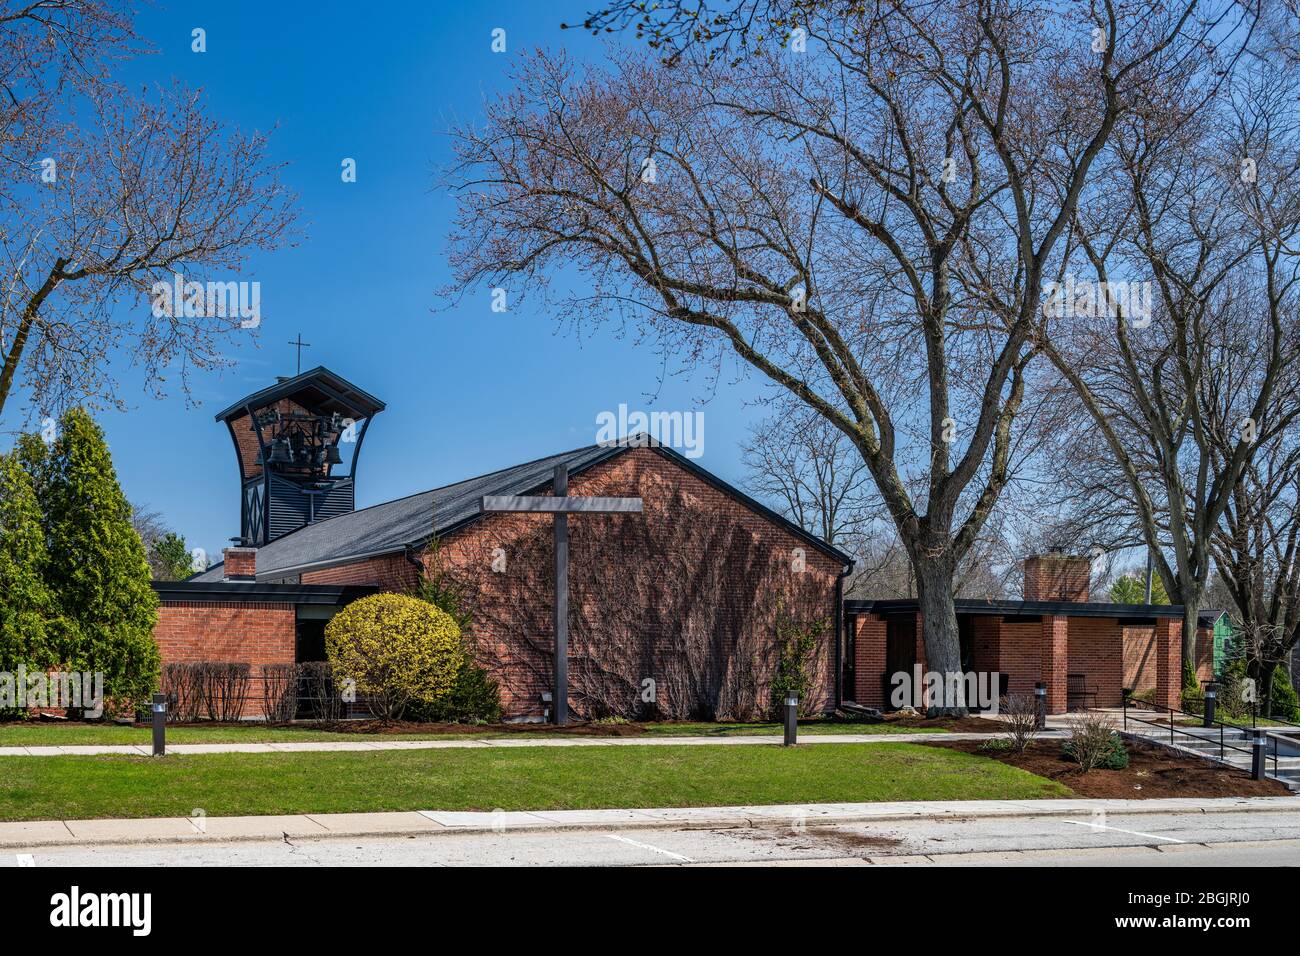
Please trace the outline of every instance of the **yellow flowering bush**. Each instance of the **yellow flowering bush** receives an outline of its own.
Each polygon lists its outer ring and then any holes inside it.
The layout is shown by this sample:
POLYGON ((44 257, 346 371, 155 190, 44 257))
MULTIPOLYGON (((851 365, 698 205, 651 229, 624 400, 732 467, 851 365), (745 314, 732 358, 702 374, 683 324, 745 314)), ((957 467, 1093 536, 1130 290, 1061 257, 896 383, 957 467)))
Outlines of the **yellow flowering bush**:
POLYGON ((386 593, 359 599, 340 610, 325 628, 326 651, 337 684, 342 691, 354 680, 357 693, 368 698, 372 712, 382 720, 397 720, 412 701, 434 704, 450 694, 462 662, 461 630, 450 615, 425 601, 400 594, 386 593))

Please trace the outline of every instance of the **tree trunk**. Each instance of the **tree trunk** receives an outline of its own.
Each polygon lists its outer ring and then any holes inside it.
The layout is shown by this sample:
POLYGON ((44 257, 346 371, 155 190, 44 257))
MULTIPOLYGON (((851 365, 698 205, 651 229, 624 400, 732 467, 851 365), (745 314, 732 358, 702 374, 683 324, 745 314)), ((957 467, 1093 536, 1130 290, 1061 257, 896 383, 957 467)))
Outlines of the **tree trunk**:
POLYGON ((3 363, 0 367, 0 413, 2 413, 8 397, 13 387, 15 375, 27 341, 34 318, 34 313, 25 313, 16 331, 9 350, 4 356, 3 363))
POLYGON ((9 349, 5 355, 0 370, 0 413, 2 413, 7 400, 13 388, 15 376, 34 322, 41 307, 48 296, 58 287, 62 280, 62 270, 68 264, 66 259, 59 257, 43 283, 26 305, 9 349))
POLYGON ((1262 714, 1268 718, 1273 718, 1273 683, 1278 663, 1269 661, 1263 663, 1261 670, 1264 683, 1260 693, 1261 705, 1260 709, 1262 714))
POLYGON ((1180 679, 1184 690, 1195 689, 1199 684, 1199 679, 1193 677, 1197 665, 1199 609, 1200 595, 1189 595, 1184 607, 1182 642, 1182 666, 1180 679), (1192 663, 1189 671, 1188 662, 1192 663))
POLYGON ((916 573, 927 671, 939 675, 941 686, 938 699, 928 702, 927 716, 964 716, 968 713, 965 696, 965 686, 961 669, 959 636, 953 596, 954 568, 950 560, 917 561, 916 573))
POLYGON ((1255 696, 1255 701, 1251 706, 1259 713, 1266 713, 1265 708, 1271 695, 1271 685, 1272 667, 1266 663, 1259 653, 1252 653, 1248 651, 1246 673, 1249 680, 1253 681, 1255 696))

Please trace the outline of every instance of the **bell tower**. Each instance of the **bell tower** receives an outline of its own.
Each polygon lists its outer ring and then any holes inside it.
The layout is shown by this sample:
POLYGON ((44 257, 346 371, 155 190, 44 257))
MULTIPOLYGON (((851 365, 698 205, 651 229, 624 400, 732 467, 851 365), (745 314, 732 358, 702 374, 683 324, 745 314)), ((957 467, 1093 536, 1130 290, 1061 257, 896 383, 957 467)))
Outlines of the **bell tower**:
POLYGON ((256 548, 316 521, 355 510, 355 479, 359 454, 369 423, 385 404, 322 366, 289 378, 283 377, 274 385, 243 398, 215 416, 217 422, 225 422, 232 437, 240 469, 241 491, 241 520, 239 542, 256 548))

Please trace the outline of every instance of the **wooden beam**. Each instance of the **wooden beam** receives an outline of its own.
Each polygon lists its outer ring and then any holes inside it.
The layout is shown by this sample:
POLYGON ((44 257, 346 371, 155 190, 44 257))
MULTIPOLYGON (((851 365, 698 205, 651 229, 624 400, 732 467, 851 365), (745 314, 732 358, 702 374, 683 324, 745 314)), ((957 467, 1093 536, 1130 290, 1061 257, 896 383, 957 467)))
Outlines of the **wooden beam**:
POLYGON ((587 497, 500 496, 482 496, 480 509, 485 512, 514 512, 563 514, 574 513, 642 513, 643 501, 639 498, 587 497))
POLYGON ((502 512, 552 514, 554 539, 554 621, 555 645, 552 702, 554 724, 565 725, 568 719, 568 570, 569 556, 568 515, 572 513, 642 513, 644 501, 640 498, 596 497, 567 497, 568 473, 566 464, 555 465, 553 480, 553 496, 482 496, 480 503, 480 512, 502 512))
MULTIPOLYGON (((555 584, 554 621, 555 639, 553 703, 555 724, 563 726, 568 723, 568 628, 569 604, 568 581, 569 547, 567 513, 561 512, 554 517, 554 572, 555 584)), ((564 502, 567 491, 568 476, 566 464, 559 464, 554 469, 553 488, 555 499, 536 498, 531 501, 543 501, 564 502)))

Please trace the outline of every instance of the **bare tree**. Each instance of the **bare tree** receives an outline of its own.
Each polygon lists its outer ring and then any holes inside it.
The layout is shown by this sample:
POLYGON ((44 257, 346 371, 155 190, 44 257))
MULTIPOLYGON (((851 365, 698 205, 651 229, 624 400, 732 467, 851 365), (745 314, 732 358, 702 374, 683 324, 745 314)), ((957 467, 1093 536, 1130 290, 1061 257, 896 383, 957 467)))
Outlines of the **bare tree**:
MULTIPOLYGON (((873 484, 865 462, 843 434, 822 417, 799 403, 787 399, 780 401, 778 411, 750 428, 748 439, 741 445, 742 461, 747 471, 742 487, 799 526, 837 548, 857 556, 873 529, 888 516, 873 484)), ((866 568, 855 565, 855 573, 846 584, 849 590, 866 568)))
POLYGON ((1115 509, 1123 498, 1170 597, 1184 606, 1183 660, 1192 661, 1199 610, 1212 574, 1212 538, 1257 445, 1282 433, 1300 413, 1292 392, 1278 389, 1297 363, 1296 288, 1300 262, 1292 248, 1300 230, 1300 139, 1293 104, 1298 87, 1294 71, 1251 64, 1251 68, 1205 83, 1179 76, 1163 109, 1132 116, 1112 150, 1115 188, 1109 201, 1079 211, 1072 238, 1096 295, 1097 311, 1054 326, 1040 340, 1045 352, 1077 392, 1097 435, 1079 444, 1092 458, 1092 515, 1115 509), (1124 294, 1115 295, 1115 283, 1149 278, 1154 291, 1149 313, 1124 294))
MULTIPOLYGON (((539 55, 522 70, 513 94, 489 106, 486 125, 454 130, 461 163, 448 178, 463 194, 451 251, 459 289, 486 283, 544 289, 552 265, 573 263, 593 288, 563 298, 558 307, 575 318, 622 315, 644 322, 687 366, 722 361, 728 350, 841 430, 866 462, 916 574, 927 660, 940 673, 961 669, 952 587, 958 564, 976 540, 1006 483, 1033 347, 1042 281, 1116 123, 1176 61, 1196 60, 1215 25, 1192 16, 1197 5, 1139 4, 1120 12, 1108 4, 1097 21, 1034 2, 956 4, 900 1, 871 8, 817 4, 799 15, 807 53, 765 48, 729 63, 683 50, 673 66, 624 53, 612 69, 580 68, 562 56, 539 55), (1093 30, 1105 41, 1092 52, 1093 30)), ((965 703, 955 698, 935 710, 963 713, 965 703)))
POLYGON ((1231 494, 1211 544, 1220 579, 1231 599, 1234 623, 1243 636, 1248 673, 1270 708, 1273 671, 1289 657, 1300 635, 1300 445, 1293 434, 1283 433, 1258 450, 1231 494))
POLYGON ((255 327, 261 312, 236 311, 228 305, 236 274, 252 249, 272 249, 287 240, 294 217, 292 195, 278 182, 278 168, 266 160, 266 136, 243 134, 209 118, 197 93, 176 85, 137 97, 112 80, 104 63, 127 52, 133 36, 126 6, 108 2, 17 2, 0 7, 0 77, 10 85, 10 112, 0 116, 0 153, 6 164, 0 188, 0 413, 20 380, 37 408, 48 412, 73 402, 120 404, 108 359, 117 354, 142 368, 155 392, 174 374, 186 388, 191 371, 223 364, 216 343, 239 329, 255 327), (157 290, 181 284, 182 301, 161 302, 157 290))
POLYGON ((0 140, 0 203, 13 204, 15 186, 30 181, 48 131, 58 123, 60 108, 74 95, 96 94, 102 90, 112 62, 142 49, 133 28, 127 4, 110 0, 7 0, 0 8, 0 140))

